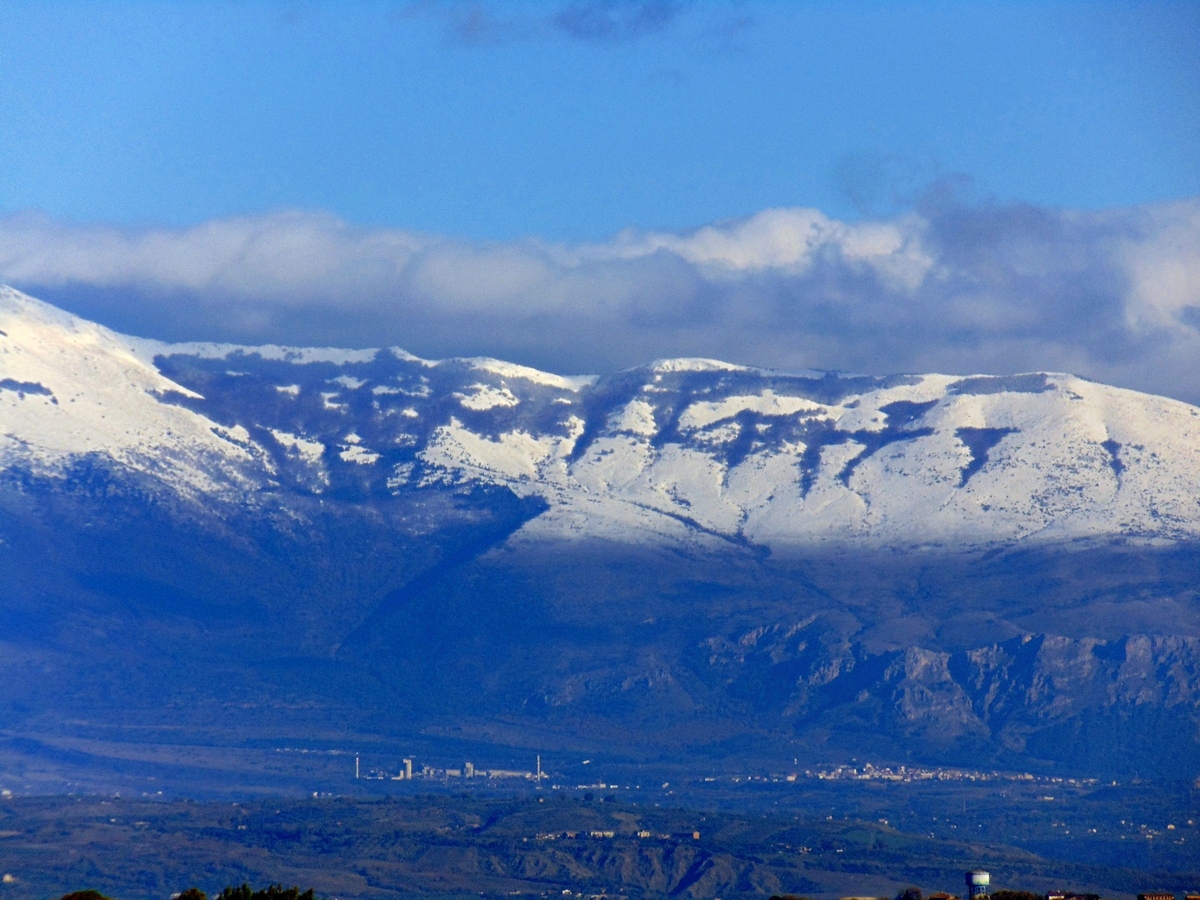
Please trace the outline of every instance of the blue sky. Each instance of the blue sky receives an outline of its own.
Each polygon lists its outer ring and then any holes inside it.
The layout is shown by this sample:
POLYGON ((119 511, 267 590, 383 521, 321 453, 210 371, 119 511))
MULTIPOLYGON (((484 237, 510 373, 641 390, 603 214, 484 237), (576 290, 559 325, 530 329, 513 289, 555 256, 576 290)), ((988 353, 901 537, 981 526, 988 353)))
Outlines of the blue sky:
POLYGON ((875 3, 636 0, 341 2, 7 2, 0 8, 0 279, 122 331, 170 339, 402 346, 424 356, 487 354, 563 372, 606 371, 664 356, 702 355, 755 365, 890 371, 989 372, 1059 370, 1200 401, 1200 3, 875 3))
POLYGON ((1020 3, 370 3, 8 2, 0 14, 0 210, 34 209, 75 220, 179 226, 228 215, 295 207, 328 210, 350 221, 492 240, 534 235, 553 240, 597 238, 624 228, 681 229, 778 206, 809 206, 843 218, 891 212, 940 176, 966 174, 981 197, 1085 209, 1200 195, 1200 4, 1020 3))

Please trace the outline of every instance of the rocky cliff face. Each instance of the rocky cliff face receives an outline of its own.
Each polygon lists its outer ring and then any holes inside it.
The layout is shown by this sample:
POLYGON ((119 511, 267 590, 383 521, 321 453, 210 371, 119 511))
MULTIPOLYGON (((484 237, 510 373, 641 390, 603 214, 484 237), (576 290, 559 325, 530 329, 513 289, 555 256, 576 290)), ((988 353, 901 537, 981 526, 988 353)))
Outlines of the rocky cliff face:
POLYGON ((711 669, 737 694, 762 696, 777 679, 787 687, 775 690, 780 716, 802 730, 822 727, 855 728, 922 744, 935 755, 953 747, 962 752, 972 744, 1014 761, 1026 754, 1101 766, 1110 761, 1117 736, 1132 743, 1123 750, 1135 768, 1162 756, 1195 767, 1196 710, 1200 709, 1200 642, 1197 638, 1133 636, 1108 641, 1028 634, 987 646, 950 652, 913 647, 873 653, 850 641, 824 641, 814 624, 758 629, 733 642, 712 639, 711 669))

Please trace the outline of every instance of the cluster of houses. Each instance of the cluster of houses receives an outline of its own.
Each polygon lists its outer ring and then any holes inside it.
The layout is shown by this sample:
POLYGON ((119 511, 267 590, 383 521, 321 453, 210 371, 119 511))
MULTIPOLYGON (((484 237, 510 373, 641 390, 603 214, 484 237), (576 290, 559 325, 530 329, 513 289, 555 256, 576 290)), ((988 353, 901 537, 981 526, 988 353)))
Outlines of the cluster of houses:
MULTIPOLYGON (((565 839, 611 839, 617 836, 614 830, 591 830, 583 831, 543 832, 535 835, 535 840, 546 841, 565 839)), ((701 838, 698 830, 687 832, 663 833, 652 832, 648 830, 640 830, 634 835, 640 839, 650 839, 680 841, 692 840, 697 841, 701 838)))

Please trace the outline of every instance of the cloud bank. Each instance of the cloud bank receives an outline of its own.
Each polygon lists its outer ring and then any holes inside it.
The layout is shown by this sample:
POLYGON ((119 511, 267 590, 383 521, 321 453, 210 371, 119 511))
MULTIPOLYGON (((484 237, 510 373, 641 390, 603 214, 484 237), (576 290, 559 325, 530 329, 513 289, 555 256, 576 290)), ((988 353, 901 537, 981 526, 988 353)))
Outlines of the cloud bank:
POLYGON ((972 205, 936 195, 902 217, 845 223, 810 209, 775 209, 681 233, 626 231, 600 243, 565 245, 532 240, 484 245, 404 230, 359 228, 324 213, 296 212, 217 220, 187 229, 130 230, 60 222, 35 213, 0 218, 0 280, 121 331, 159 338, 354 346, 397 345, 423 356, 490 355, 562 373, 605 372, 669 356, 709 356, 758 366, 888 372, 997 373, 1038 370, 1069 371, 1111 383, 1200 402, 1200 200, 1097 212, 1064 211, 1021 205, 972 205))

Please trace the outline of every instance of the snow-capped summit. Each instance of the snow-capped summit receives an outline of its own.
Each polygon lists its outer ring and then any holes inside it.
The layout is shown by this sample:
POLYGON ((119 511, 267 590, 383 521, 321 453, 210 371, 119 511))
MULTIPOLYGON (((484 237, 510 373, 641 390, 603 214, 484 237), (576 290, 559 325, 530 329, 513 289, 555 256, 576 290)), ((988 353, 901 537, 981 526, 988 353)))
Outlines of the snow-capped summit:
POLYGON ((199 344, 164 344, 122 336, 9 289, 0 290, 0 466, 52 475, 85 456, 160 481, 165 489, 224 502, 305 495, 386 497, 446 484, 493 484, 545 500, 547 509, 511 538, 514 542, 602 538, 622 542, 759 545, 773 550, 845 543, 895 547, 985 545, 1008 542, 1114 538, 1181 539, 1200 536, 1200 410, 1183 403, 1052 373, 994 376, 907 375, 883 377, 812 372, 784 373, 697 359, 667 360, 600 378, 558 376, 494 359, 424 361, 400 350, 343 351, 199 344))
POLYGON ((0 468, 23 467, 35 472, 52 473, 71 461, 89 456, 150 475, 179 492, 199 498, 217 491, 244 490, 253 484, 243 472, 257 473, 264 462, 242 428, 226 428, 167 399, 171 397, 199 399, 193 392, 163 376, 138 351, 138 342, 8 288, 0 288, 0 468))

